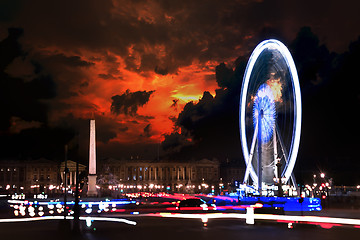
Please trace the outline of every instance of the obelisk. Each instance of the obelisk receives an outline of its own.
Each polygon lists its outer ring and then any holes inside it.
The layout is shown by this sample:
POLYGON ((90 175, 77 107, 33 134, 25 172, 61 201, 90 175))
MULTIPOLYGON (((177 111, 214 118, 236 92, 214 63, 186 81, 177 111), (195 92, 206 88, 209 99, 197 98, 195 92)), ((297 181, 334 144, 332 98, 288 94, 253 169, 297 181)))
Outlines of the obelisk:
POLYGON ((95 126, 95 120, 91 118, 90 123, 90 136, 89 155, 89 166, 88 185, 88 189, 87 196, 97 196, 96 183, 97 176, 96 173, 96 145, 95 126))

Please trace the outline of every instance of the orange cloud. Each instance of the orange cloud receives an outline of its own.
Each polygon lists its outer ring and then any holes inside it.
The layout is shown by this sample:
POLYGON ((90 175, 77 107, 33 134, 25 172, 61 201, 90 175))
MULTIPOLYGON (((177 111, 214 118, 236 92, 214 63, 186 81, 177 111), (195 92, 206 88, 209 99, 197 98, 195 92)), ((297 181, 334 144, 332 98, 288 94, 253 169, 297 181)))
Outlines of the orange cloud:
POLYGON ((273 94, 275 102, 282 102, 282 91, 283 87, 280 81, 280 78, 275 79, 273 75, 275 74, 272 74, 269 80, 266 81, 266 83, 270 88, 273 94))
MULTIPOLYGON (((216 61, 203 63, 197 62, 189 66, 179 68, 176 73, 164 75, 157 74, 153 71, 136 71, 128 69, 123 58, 111 52, 101 53, 96 53, 89 51, 82 50, 81 55, 82 60, 93 63, 90 67, 76 69, 81 72, 83 85, 74 83, 70 84, 73 88, 73 95, 69 97, 64 97, 60 94, 56 100, 58 104, 67 106, 60 112, 55 111, 51 114, 54 121, 71 114, 77 118, 86 119, 90 117, 93 113, 109 120, 113 123, 111 127, 115 132, 118 124, 122 126, 126 125, 126 131, 118 131, 115 138, 111 139, 110 142, 127 143, 137 143, 144 142, 155 143, 163 140, 163 135, 168 134, 174 131, 174 123, 173 118, 179 114, 185 104, 190 101, 198 101, 202 96, 204 91, 208 91, 214 95, 217 84, 215 80, 214 69, 218 63, 216 61), (146 104, 138 108, 137 116, 129 116, 124 114, 114 115, 110 110, 113 96, 123 94, 128 88, 130 92, 141 91, 155 91, 146 104), (143 134, 145 128, 149 123, 152 127, 147 137, 143 134), (170 106, 175 102, 172 100, 178 100, 176 108, 170 106)), ((60 85, 65 79, 58 79, 60 85)), ((101 129, 98 129, 100 135, 101 129)))

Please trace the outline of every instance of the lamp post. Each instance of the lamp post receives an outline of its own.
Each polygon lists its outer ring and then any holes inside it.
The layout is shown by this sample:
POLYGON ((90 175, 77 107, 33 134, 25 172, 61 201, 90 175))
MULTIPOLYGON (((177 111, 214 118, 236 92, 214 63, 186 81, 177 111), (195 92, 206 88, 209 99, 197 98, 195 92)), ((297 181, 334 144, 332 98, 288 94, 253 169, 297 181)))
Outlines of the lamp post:
POLYGON ((67 174, 69 171, 69 169, 67 167, 67 161, 68 145, 65 145, 65 149, 64 147, 65 152, 64 173, 64 218, 63 220, 59 222, 59 229, 62 234, 67 235, 70 231, 70 223, 67 219, 66 217, 67 215, 67 174))
MULTIPOLYGON (((278 176, 278 197, 283 197, 283 191, 282 186, 281 173, 280 175, 281 171, 281 169, 282 163, 281 165, 280 159, 276 164, 278 176)), ((300 193, 301 195, 301 192, 300 193)))
POLYGON ((69 171, 69 169, 67 167, 67 157, 68 149, 68 145, 65 145, 65 156, 64 173, 64 189, 65 187, 64 194, 64 219, 66 219, 67 213, 67 209, 66 211, 67 205, 67 174, 69 171))
POLYGON ((222 178, 220 178, 219 189, 219 194, 220 196, 222 191, 223 185, 222 178))
POLYGON ((73 229, 74 233, 79 234, 80 232, 80 219, 79 221, 80 214, 79 197, 79 163, 77 158, 76 163, 76 182, 75 187, 76 185, 75 192, 75 196, 74 213, 74 220, 73 229))

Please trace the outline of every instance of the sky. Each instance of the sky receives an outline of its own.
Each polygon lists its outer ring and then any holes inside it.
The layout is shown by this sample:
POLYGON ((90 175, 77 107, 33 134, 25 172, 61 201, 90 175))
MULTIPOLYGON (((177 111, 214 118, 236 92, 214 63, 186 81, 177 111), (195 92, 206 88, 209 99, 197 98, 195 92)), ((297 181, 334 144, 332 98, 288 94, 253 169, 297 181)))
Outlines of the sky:
POLYGON ((359 129, 355 114, 360 107, 358 64, 360 55, 359 5, 358 1, 287 1, 283 0, 263 1, 259 0, 219 1, 212 0, 200 1, 123 1, 119 0, 87 1, 49 1, 43 0, 29 1, 5 0, 0 2, 0 86, 2 113, 0 124, 0 139, 3 149, 0 158, 6 159, 13 158, 24 159, 44 157, 51 159, 62 159, 65 144, 69 145, 70 157, 86 160, 88 155, 89 119, 95 118, 97 129, 97 154, 99 159, 110 157, 129 159, 162 159, 176 161, 207 158, 217 158, 220 162, 233 161, 242 163, 243 159, 239 140, 238 105, 243 73, 248 59, 255 46, 264 39, 273 38, 279 39, 289 48, 298 69, 303 103, 303 124, 298 161, 295 168, 298 173, 311 176, 314 171, 324 171, 346 183, 359 179, 360 160, 357 153, 359 129))

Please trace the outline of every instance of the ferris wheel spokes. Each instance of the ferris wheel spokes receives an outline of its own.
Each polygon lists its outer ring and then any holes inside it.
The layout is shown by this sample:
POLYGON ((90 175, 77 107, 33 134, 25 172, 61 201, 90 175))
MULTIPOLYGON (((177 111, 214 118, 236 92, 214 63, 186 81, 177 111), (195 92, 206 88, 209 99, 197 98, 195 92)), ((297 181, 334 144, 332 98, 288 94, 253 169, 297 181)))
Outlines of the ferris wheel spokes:
MULTIPOLYGON (((286 164, 282 173, 281 174, 281 178, 284 177, 285 173, 289 163, 288 158, 288 154, 284 145, 284 143, 280 134, 279 133, 279 128, 277 123, 275 123, 275 128, 274 136, 277 135, 278 135, 279 140, 282 151, 284 158, 286 164)), ((290 177, 294 187, 297 188, 295 177, 293 172, 292 172, 290 177)), ((273 144, 276 145, 276 143, 273 144)))
MULTIPOLYGON (((288 154, 281 136, 279 132, 278 124, 276 122, 274 125, 273 137, 274 153, 274 160, 272 164, 274 165, 280 160, 278 157, 277 145, 277 141, 279 141, 281 149, 282 154, 284 158, 286 164, 282 173, 281 172, 280 178, 284 177, 285 172, 288 166, 289 161, 288 160, 288 154)), ((250 173, 250 169, 253 169, 252 161, 253 159, 256 143, 258 142, 258 124, 255 125, 255 130, 253 135, 252 142, 250 150, 250 153, 247 160, 247 165, 244 177, 243 183, 249 182, 248 181, 248 180, 250 173)), ((290 177, 292 183, 295 188, 297 188, 295 177, 293 172, 290 177)), ((259 172, 255 178, 252 176, 253 181, 256 186, 258 185, 259 179, 259 172)), ((275 166, 274 170, 274 174, 276 178, 279 178, 279 172, 278 174, 277 169, 275 166)))
MULTIPOLYGON (((258 134, 258 124, 256 124, 256 125, 252 141, 250 152, 247 163, 246 165, 247 165, 245 173, 244 180, 243 182, 245 183, 249 180, 248 179, 250 172, 250 168, 254 168, 252 166, 252 160, 255 148, 255 146, 258 134)), ((257 185, 257 179, 254 180, 254 184, 257 185)))

